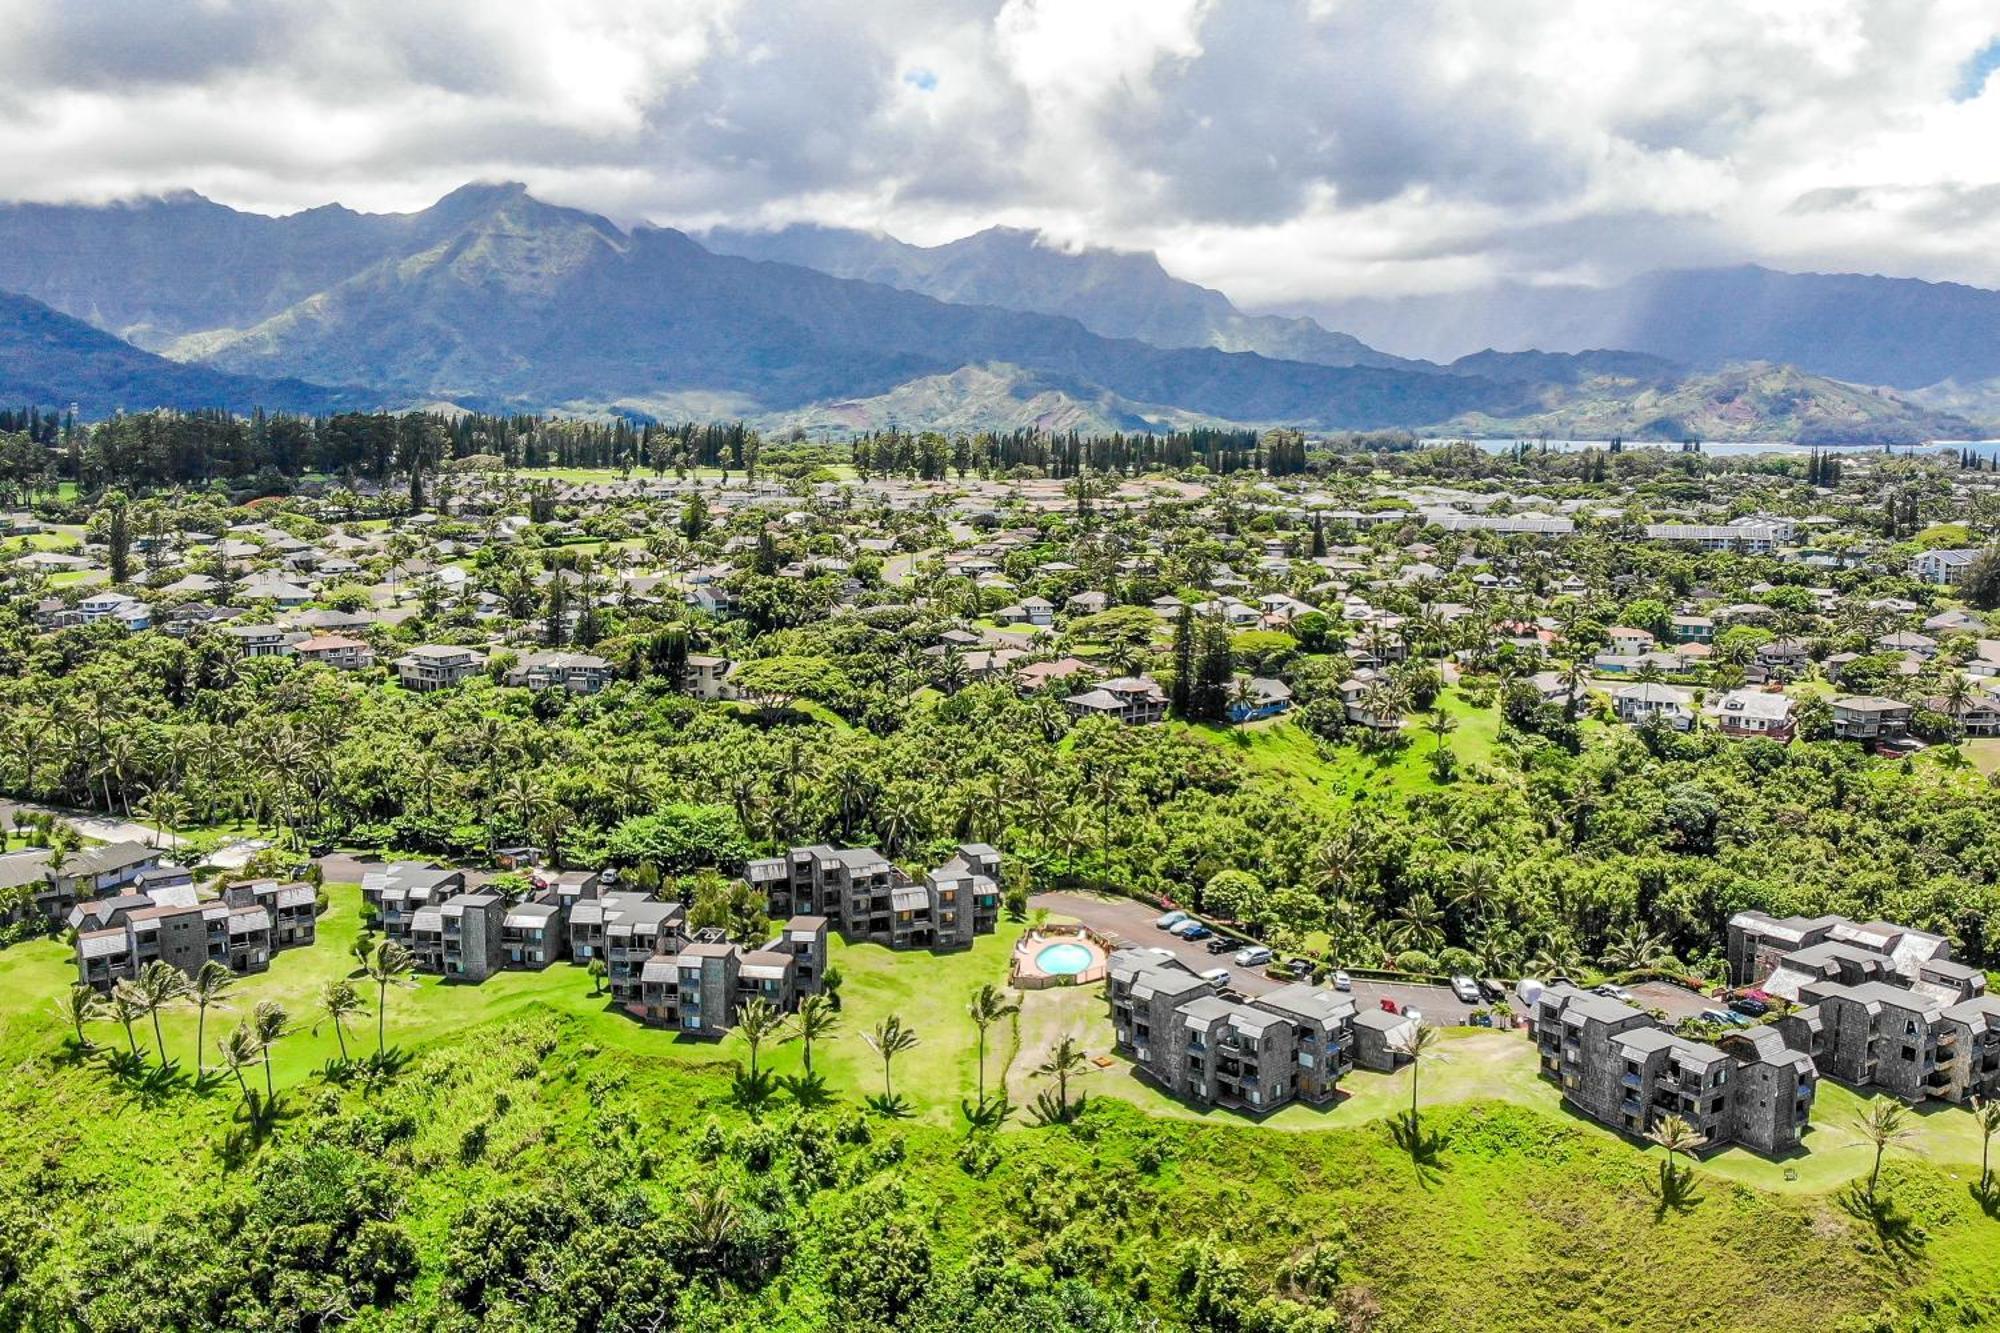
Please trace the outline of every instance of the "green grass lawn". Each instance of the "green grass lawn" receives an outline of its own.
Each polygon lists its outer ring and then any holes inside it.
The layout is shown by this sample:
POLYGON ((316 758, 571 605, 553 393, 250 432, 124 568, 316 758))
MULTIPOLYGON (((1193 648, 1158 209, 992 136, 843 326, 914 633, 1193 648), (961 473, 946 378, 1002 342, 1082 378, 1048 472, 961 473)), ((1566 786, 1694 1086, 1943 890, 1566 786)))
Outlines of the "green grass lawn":
MULTIPOLYGON (((1692 1205, 1664 1207, 1655 1188, 1660 1155, 1560 1109, 1523 1034, 1454 1030, 1420 1079, 1426 1149, 1414 1157, 1389 1129, 1408 1103, 1411 1074, 1352 1073, 1333 1108, 1289 1107, 1261 1122, 1182 1106, 1135 1079, 1122 1059, 1091 1070, 1078 1085, 1098 1103, 1074 1133, 1012 1122, 990 1175, 964 1166, 957 1102, 974 1088, 975 1039, 963 1001, 980 982, 1003 980, 1017 924, 960 953, 934 954, 837 943, 846 1026, 815 1052, 843 1116, 880 1085, 880 1066, 859 1034, 892 1011, 916 1028, 921 1044, 896 1062, 896 1086, 914 1112, 900 1127, 874 1121, 871 1144, 842 1151, 844 1182, 887 1170, 933 1213, 940 1244, 955 1255, 985 1228, 1002 1225, 1033 1250, 1083 1210, 1103 1208, 1101 1276, 1185 1312, 1170 1293, 1180 1244, 1194 1237, 1235 1252, 1258 1283, 1310 1239, 1338 1246, 1343 1293, 1380 1306, 1378 1329, 1483 1328, 1554 1330, 1982 1327, 1994 1309, 2000 1228, 1968 1195, 1979 1147, 1967 1114, 1951 1108, 1917 1117, 1918 1139, 1892 1154, 1883 1182, 1893 1227, 1871 1228, 1848 1185, 1870 1165, 1847 1128, 1862 1099, 1824 1082, 1809 1151, 1786 1164, 1725 1150, 1699 1165, 1692 1205)), ((387 1154, 406 1169, 406 1217, 433 1279, 444 1263, 450 1222, 466 1204, 564 1167, 612 1113, 636 1116, 639 1144, 657 1148, 667 1191, 734 1167, 697 1160, 692 1145, 710 1122, 732 1139, 752 1133, 723 1076, 746 1054, 740 1037, 700 1042, 629 1020, 569 964, 463 987, 428 978, 389 993, 388 1040, 412 1057, 402 1074, 382 1086, 335 1088, 320 1077, 337 1039, 311 1005, 321 983, 351 973, 360 894, 334 885, 317 946, 280 955, 268 973, 244 979, 210 1024, 211 1040, 260 998, 285 1003, 298 1026, 276 1048, 273 1078, 285 1096, 281 1135, 412 1118, 411 1138, 387 1154)), ((210 1208, 242 1121, 234 1086, 148 1088, 75 1056, 50 1003, 70 977, 66 946, 41 940, 0 953, 0 1160, 68 1182, 43 1207, 88 1254, 94 1226, 144 1227, 177 1212, 210 1208)), ((1095 1056, 1110 1045, 1101 987, 1028 993, 1017 1022, 996 1027, 988 1066, 1022 1105, 1045 1085, 1030 1071, 1062 1034, 1076 1035, 1095 1056)), ((744 1327, 824 1327, 821 1294, 805 1281, 743 1296, 744 1327)), ((169 1052, 188 1064, 195 1017, 177 1012, 163 1022, 169 1052)), ((794 1042, 764 1052, 768 1068, 797 1071, 803 1054, 794 1042)), ((372 1023, 364 1020, 349 1044, 372 1049, 372 1023)), ((94 1039, 122 1047, 123 1032, 99 1024, 94 1039)))
MULTIPOLYGON (((1428 714, 1413 714, 1406 720, 1404 744, 1387 751, 1371 751, 1349 741, 1324 749, 1288 715, 1242 725, 1204 724, 1192 728, 1236 755, 1251 771, 1273 775, 1289 783, 1308 807, 1325 813, 1366 792, 1408 794, 1436 788, 1429 758, 1437 740, 1423 728, 1428 714)), ((1440 694, 1437 708, 1457 724, 1445 743, 1458 757, 1461 775, 1471 767, 1491 768, 1497 759, 1500 716, 1496 709, 1474 707, 1454 688, 1440 694)))

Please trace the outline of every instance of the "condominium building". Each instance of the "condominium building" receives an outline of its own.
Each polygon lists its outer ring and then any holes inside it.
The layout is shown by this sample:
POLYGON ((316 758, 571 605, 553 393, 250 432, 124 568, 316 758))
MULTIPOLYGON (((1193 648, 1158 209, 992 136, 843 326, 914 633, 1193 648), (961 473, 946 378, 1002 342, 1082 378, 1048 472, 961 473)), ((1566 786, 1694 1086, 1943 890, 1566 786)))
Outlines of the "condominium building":
MULTIPOLYGON (((1112 954, 1106 973, 1116 1049, 1130 1057, 1148 1077, 1168 1091, 1196 1103, 1262 1114, 1296 1099, 1320 1104, 1335 1096, 1338 1080, 1358 1063, 1380 1069, 1393 1068, 1400 1055, 1392 1044, 1362 1042, 1353 1000, 1336 992, 1295 984, 1246 1001, 1229 997, 1178 961, 1146 950, 1126 949, 1112 954)), ((1399 1028, 1414 1027, 1413 1021, 1386 1014, 1399 1028)))
POLYGON ((241 974, 266 970, 273 955, 286 948, 310 945, 316 937, 316 892, 310 884, 252 881, 227 885, 216 899, 198 900, 191 886, 179 886, 154 894, 127 894, 78 907, 71 915, 76 931, 74 951, 79 981, 104 991, 136 975, 153 961, 165 961, 191 976, 210 960, 241 974))
POLYGON ((1667 1115, 1679 1115, 1695 1128, 1705 1149, 1733 1142, 1770 1154, 1795 1147, 1808 1124, 1816 1082, 1814 1063, 1768 1028, 1735 1034, 1714 1045, 1688 1040, 1663 1029, 1642 1009, 1565 984, 1554 984, 1542 991, 1531 1012, 1531 1027, 1538 1049, 1541 1072, 1559 1085, 1564 1101, 1595 1120, 1633 1135, 1644 1135, 1667 1115))
POLYGON ((782 856, 753 860, 745 867, 746 882, 764 894, 772 918, 806 915, 824 916, 832 928, 847 936, 901 948, 963 947, 996 928, 1000 906, 1001 855, 983 844, 962 844, 955 857, 916 882, 872 848, 796 847, 782 856))
POLYGON ((416 914, 434 903, 439 904, 465 887, 465 876, 462 870, 436 868, 417 862, 399 862, 385 864, 364 872, 362 890, 364 904, 375 911, 378 927, 389 938, 409 947, 416 914))

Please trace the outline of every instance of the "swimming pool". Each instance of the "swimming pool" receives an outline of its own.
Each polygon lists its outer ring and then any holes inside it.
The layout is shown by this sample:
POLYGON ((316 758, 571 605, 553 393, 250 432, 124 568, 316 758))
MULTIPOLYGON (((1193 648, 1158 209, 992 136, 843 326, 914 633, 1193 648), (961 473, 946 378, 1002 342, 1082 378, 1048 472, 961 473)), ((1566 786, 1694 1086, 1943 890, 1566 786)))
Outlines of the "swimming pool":
POLYGON ((1090 967, 1094 960, 1093 951, 1084 945, 1070 942, 1060 942, 1047 945, 1035 955, 1035 966, 1047 975, 1077 975, 1090 967))

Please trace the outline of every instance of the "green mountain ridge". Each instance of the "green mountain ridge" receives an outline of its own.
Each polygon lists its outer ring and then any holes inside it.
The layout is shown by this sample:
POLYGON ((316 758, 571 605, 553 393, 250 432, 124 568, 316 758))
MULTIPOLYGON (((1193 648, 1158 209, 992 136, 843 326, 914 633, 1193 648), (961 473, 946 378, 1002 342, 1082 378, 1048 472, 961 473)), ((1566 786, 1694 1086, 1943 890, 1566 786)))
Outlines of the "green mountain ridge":
POLYGON ((798 225, 770 231, 719 228, 698 234, 696 240, 716 253, 787 263, 925 294, 941 301, 1068 316, 1105 337, 1134 339, 1164 348, 1205 347, 1323 365, 1427 370, 1435 367, 1376 351, 1350 335, 1325 329, 1306 317, 1245 315, 1221 292, 1172 277, 1153 254, 1092 247, 1066 251, 1031 231, 997 226, 939 246, 918 247, 885 235, 846 229, 798 225))
POLYGON ((184 364, 150 353, 27 297, 0 292, 0 403, 64 409, 74 402, 86 418, 104 417, 120 410, 229 408, 243 413, 255 409, 315 413, 378 407, 389 401, 372 391, 354 388, 330 388, 296 379, 238 375, 199 365, 184 364))
POLYGON ((741 418, 835 432, 895 423, 959 429, 1133 429, 1204 422, 1326 430, 1376 428, 1681 438, 1901 442, 1980 433, 1963 415, 1801 372, 1702 370, 1643 351, 1478 352, 1446 365, 1399 360, 1307 321, 1243 315, 1222 294, 1173 278, 1149 254, 1058 250, 1026 232, 995 230, 931 250, 855 233, 793 230, 764 238, 772 247, 837 252, 828 262, 890 281, 843 277, 793 263, 714 253, 672 228, 622 229, 598 215, 537 200, 518 183, 463 186, 420 213, 369 216, 335 206, 277 218, 242 213, 189 194, 105 208, 0 205, 0 281, 80 322, 60 335, 71 362, 27 355, 43 316, 21 314, 13 395, 102 407, 234 403, 268 391, 264 406, 320 410, 332 405, 445 401, 482 410, 741 418), (133 346, 81 338, 88 325, 164 351, 188 372, 178 381, 133 346), (946 300, 892 283, 927 285, 946 300))

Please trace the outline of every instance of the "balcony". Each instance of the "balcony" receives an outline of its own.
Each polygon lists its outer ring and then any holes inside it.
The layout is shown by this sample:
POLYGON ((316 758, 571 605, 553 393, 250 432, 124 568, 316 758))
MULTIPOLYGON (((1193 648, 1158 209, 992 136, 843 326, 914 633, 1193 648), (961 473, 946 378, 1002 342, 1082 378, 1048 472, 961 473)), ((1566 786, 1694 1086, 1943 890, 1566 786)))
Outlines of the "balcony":
POLYGON ((1621 1084, 1628 1089, 1639 1090, 1643 1087, 1643 1077, 1639 1074, 1627 1072, 1621 1076, 1621 1084))

